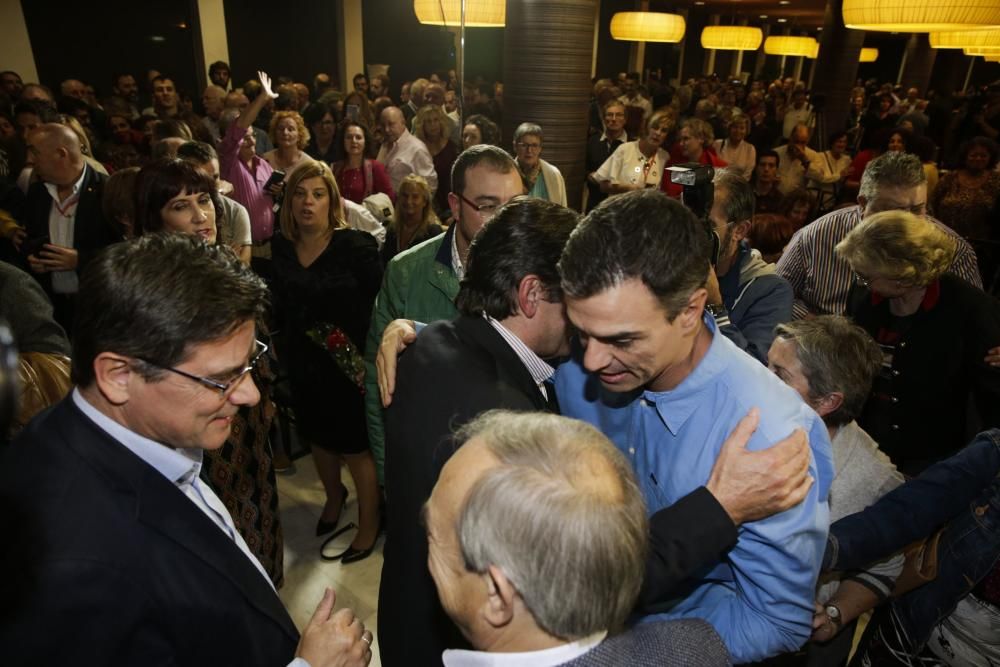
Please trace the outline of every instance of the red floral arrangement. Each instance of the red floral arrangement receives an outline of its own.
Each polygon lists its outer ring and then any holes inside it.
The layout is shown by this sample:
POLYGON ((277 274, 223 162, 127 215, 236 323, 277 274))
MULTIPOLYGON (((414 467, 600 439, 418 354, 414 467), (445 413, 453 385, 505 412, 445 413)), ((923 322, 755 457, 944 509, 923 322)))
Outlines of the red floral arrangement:
POLYGON ((361 393, 365 394, 364 383, 365 367, 363 358, 358 349, 343 330, 335 325, 323 324, 306 332, 309 338, 329 353, 341 371, 358 386, 361 393))

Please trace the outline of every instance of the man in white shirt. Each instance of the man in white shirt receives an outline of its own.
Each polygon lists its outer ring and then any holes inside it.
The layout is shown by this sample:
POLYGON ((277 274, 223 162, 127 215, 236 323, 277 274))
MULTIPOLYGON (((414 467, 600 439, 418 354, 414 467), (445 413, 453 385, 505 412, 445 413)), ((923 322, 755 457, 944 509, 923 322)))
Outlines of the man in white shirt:
POLYGON ((497 411, 484 413, 460 431, 456 441, 464 443, 445 465, 423 512, 429 547, 428 565, 444 609, 477 650, 446 650, 443 655, 445 667, 503 666, 705 665, 729 665, 728 654, 716 632, 705 621, 691 619, 643 624, 609 639, 608 631, 620 627, 631 611, 642 580, 648 528, 643 500, 627 461, 603 434, 589 424, 553 415, 497 411))
POLYGON ((253 557, 223 503, 200 477, 203 450, 219 449, 228 438, 235 413, 261 398, 250 373, 268 347, 257 340, 255 324, 264 312, 268 297, 265 284, 224 247, 207 245, 188 235, 150 235, 115 245, 94 259, 81 285, 71 376, 78 386, 70 396, 32 422, 12 444, 0 471, 0 491, 10 512, 22 511, 23 530, 5 546, 31 560, 22 574, 32 581, 32 589, 0 627, 0 643, 10 664, 179 664, 210 667, 225 664, 311 665, 368 665, 372 637, 349 610, 333 611, 334 595, 328 589, 301 638, 260 563, 253 557))
POLYGON ((791 106, 786 110, 783 122, 783 137, 789 139, 794 128, 800 124, 804 125, 810 129, 815 126, 815 114, 813 108, 807 101, 807 96, 804 89, 796 89, 792 94, 792 99, 791 106))
POLYGON ((430 187, 432 194, 436 191, 438 180, 431 156, 425 145, 408 131, 403 113, 398 107, 388 107, 381 113, 380 120, 385 140, 376 159, 385 166, 390 178, 394 191, 398 191, 401 181, 408 175, 414 173, 424 177, 430 187))
POLYGON ((819 158, 819 154, 807 146, 810 136, 810 130, 805 124, 799 124, 794 127, 786 145, 776 148, 775 152, 779 157, 778 171, 779 181, 779 189, 783 195, 806 186, 806 179, 812 163, 819 158))

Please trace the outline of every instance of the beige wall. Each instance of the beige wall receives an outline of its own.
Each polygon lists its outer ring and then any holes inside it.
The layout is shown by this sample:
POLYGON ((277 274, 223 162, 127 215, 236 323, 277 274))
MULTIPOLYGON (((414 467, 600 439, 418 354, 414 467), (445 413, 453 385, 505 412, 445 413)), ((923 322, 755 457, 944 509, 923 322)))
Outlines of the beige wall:
POLYGON ((338 42, 339 46, 338 61, 340 69, 339 76, 342 90, 348 92, 353 89, 352 80, 355 74, 366 72, 363 45, 363 17, 361 0, 337 0, 336 4, 338 12, 338 42))
POLYGON ((0 70, 12 70, 18 73, 25 83, 38 82, 38 75, 24 17, 19 0, 0 0, 0 70))
POLYGON ((220 60, 230 63, 223 0, 198 0, 198 8, 202 39, 202 49, 206 71, 200 74, 207 78, 207 69, 210 64, 220 60))

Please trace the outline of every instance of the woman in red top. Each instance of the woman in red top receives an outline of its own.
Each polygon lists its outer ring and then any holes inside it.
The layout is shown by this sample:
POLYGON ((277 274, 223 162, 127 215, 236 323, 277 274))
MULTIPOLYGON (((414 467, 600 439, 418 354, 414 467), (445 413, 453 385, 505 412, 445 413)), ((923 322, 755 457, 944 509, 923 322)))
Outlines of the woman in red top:
POLYGON ((371 158, 371 150, 374 145, 368 129, 364 124, 348 118, 341 123, 335 142, 337 159, 331 166, 340 192, 343 197, 360 205, 366 197, 376 193, 384 193, 394 202, 395 197, 390 180, 383 165, 371 158))
MULTIPOLYGON (((671 151, 671 158, 667 166, 689 163, 698 163, 704 165, 711 165, 717 169, 727 167, 727 162, 719 158, 712 147, 714 139, 714 133, 710 124, 697 118, 692 118, 684 121, 681 125, 678 141, 681 151, 671 151)), ((660 189, 673 198, 680 198, 684 188, 671 182, 669 170, 664 170, 660 189)))

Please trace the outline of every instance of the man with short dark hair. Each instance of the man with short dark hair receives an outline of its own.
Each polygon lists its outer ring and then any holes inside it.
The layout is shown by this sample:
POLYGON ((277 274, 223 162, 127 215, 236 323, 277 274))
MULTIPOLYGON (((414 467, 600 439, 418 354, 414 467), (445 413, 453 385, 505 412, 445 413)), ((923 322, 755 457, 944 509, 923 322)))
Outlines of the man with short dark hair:
POLYGON ((362 73, 358 73, 353 78, 352 82, 354 90, 360 93, 367 98, 369 93, 369 82, 367 76, 362 73))
POLYGON ((168 77, 160 74, 151 80, 153 102, 151 107, 143 110, 143 115, 148 112, 161 118, 171 118, 177 116, 180 112, 179 98, 173 80, 168 77))
POLYGON ((122 73, 114 75, 112 83, 112 96, 107 99, 105 103, 106 110, 109 114, 117 111, 126 112, 130 120, 135 120, 140 116, 139 107, 139 89, 135 78, 132 74, 122 73))
POLYGON ((452 192, 448 194, 454 222, 447 231, 396 256, 388 265, 373 310, 366 353, 366 406, 370 444, 381 481, 383 477, 384 446, 381 405, 374 362, 383 331, 392 320, 402 318, 426 322, 453 318, 457 313, 454 300, 459 291, 459 282, 464 276, 470 245, 485 223, 490 220, 499 208, 515 196, 524 193, 524 186, 516 166, 509 154, 497 147, 483 144, 471 147, 458 156, 452 170, 452 192))
POLYGON ((447 650, 442 657, 446 667, 504 663, 505 654, 517 654, 518 664, 575 666, 729 665, 728 653, 715 631, 706 622, 694 619, 642 624, 612 637, 629 614, 642 578, 647 531, 642 497, 627 461, 599 431, 581 422, 551 415, 495 411, 482 415, 462 429, 457 438, 462 446, 445 466, 423 513, 430 551, 429 566, 445 609, 477 651, 447 650), (558 554, 559 567, 550 567, 554 554, 558 554))
POLYGON ((7 95, 8 99, 12 102, 18 100, 24 87, 23 82, 19 74, 13 71, 7 70, 0 73, 0 91, 7 95))
POLYGON ((217 61, 212 63, 209 67, 208 74, 211 84, 222 88, 224 92, 229 90, 231 82, 231 71, 229 65, 223 61, 217 61))
POLYGON ((0 488, 9 512, 19 512, 28 526, 23 539, 6 545, 16 553, 31 554, 31 594, 0 628, 0 642, 12 664, 180 664, 206 667, 223 664, 312 665, 368 665, 372 637, 349 609, 332 614, 334 597, 328 588, 301 638, 260 563, 253 557, 223 503, 200 477, 203 450, 217 450, 227 440, 235 412, 260 400, 259 392, 249 375, 267 347, 256 340, 256 325, 267 307, 266 285, 224 247, 207 245, 192 235, 149 235, 113 246, 93 260, 80 286, 80 317, 73 342, 72 375, 77 386, 72 395, 31 422, 14 443, 0 469, 0 488))
POLYGON ((780 213, 784 199, 779 187, 778 171, 780 166, 780 156, 773 150, 758 150, 755 170, 752 179, 755 204, 754 213, 780 213))
POLYGON ((385 414, 385 483, 388 496, 387 515, 389 529, 379 595, 379 638, 383 665, 436 664, 443 650, 464 644, 438 603, 427 567, 427 550, 419 515, 442 466, 452 450, 451 435, 454 429, 486 409, 555 410, 555 398, 550 380, 554 369, 544 360, 566 355, 568 343, 556 262, 578 216, 570 210, 542 200, 520 197, 506 204, 483 228, 469 247, 468 264, 455 301, 460 315, 452 321, 438 321, 428 325, 400 361, 395 399, 385 414), (432 378, 437 390, 429 392, 426 385, 432 378))
POLYGON ((601 191, 599 182, 590 179, 589 175, 597 171, 618 147, 628 140, 628 136, 625 131, 626 107, 620 100, 612 99, 604 105, 602 113, 603 123, 603 132, 591 136, 588 140, 586 152, 586 183, 588 191, 586 211, 588 212, 609 196, 601 191))
POLYGON ((589 214, 570 237, 559 264, 568 318, 580 335, 581 348, 557 370, 556 383, 562 414, 597 424, 633 464, 651 515, 711 481, 714 463, 726 436, 752 406, 760 408, 760 426, 748 442, 751 450, 768 449, 797 428, 807 429, 812 456, 808 469, 816 482, 801 504, 778 514, 740 525, 735 546, 689 582, 684 594, 673 591, 652 597, 660 609, 652 618, 700 617, 709 621, 724 639, 734 663, 752 662, 799 648, 811 635, 814 593, 828 525, 827 497, 833 471, 828 434, 820 419, 790 389, 720 333, 714 320, 705 310, 711 244, 703 225, 682 205, 657 191, 641 190, 612 198, 589 214))
POLYGON ((774 265, 763 260, 758 252, 750 248, 746 238, 753 224, 754 198, 751 186, 735 173, 723 171, 716 178, 713 205, 708 217, 719 246, 717 261, 708 276, 706 309, 713 317, 720 332, 753 357, 765 364, 776 324, 792 320, 793 291, 787 281, 776 274, 774 265))

